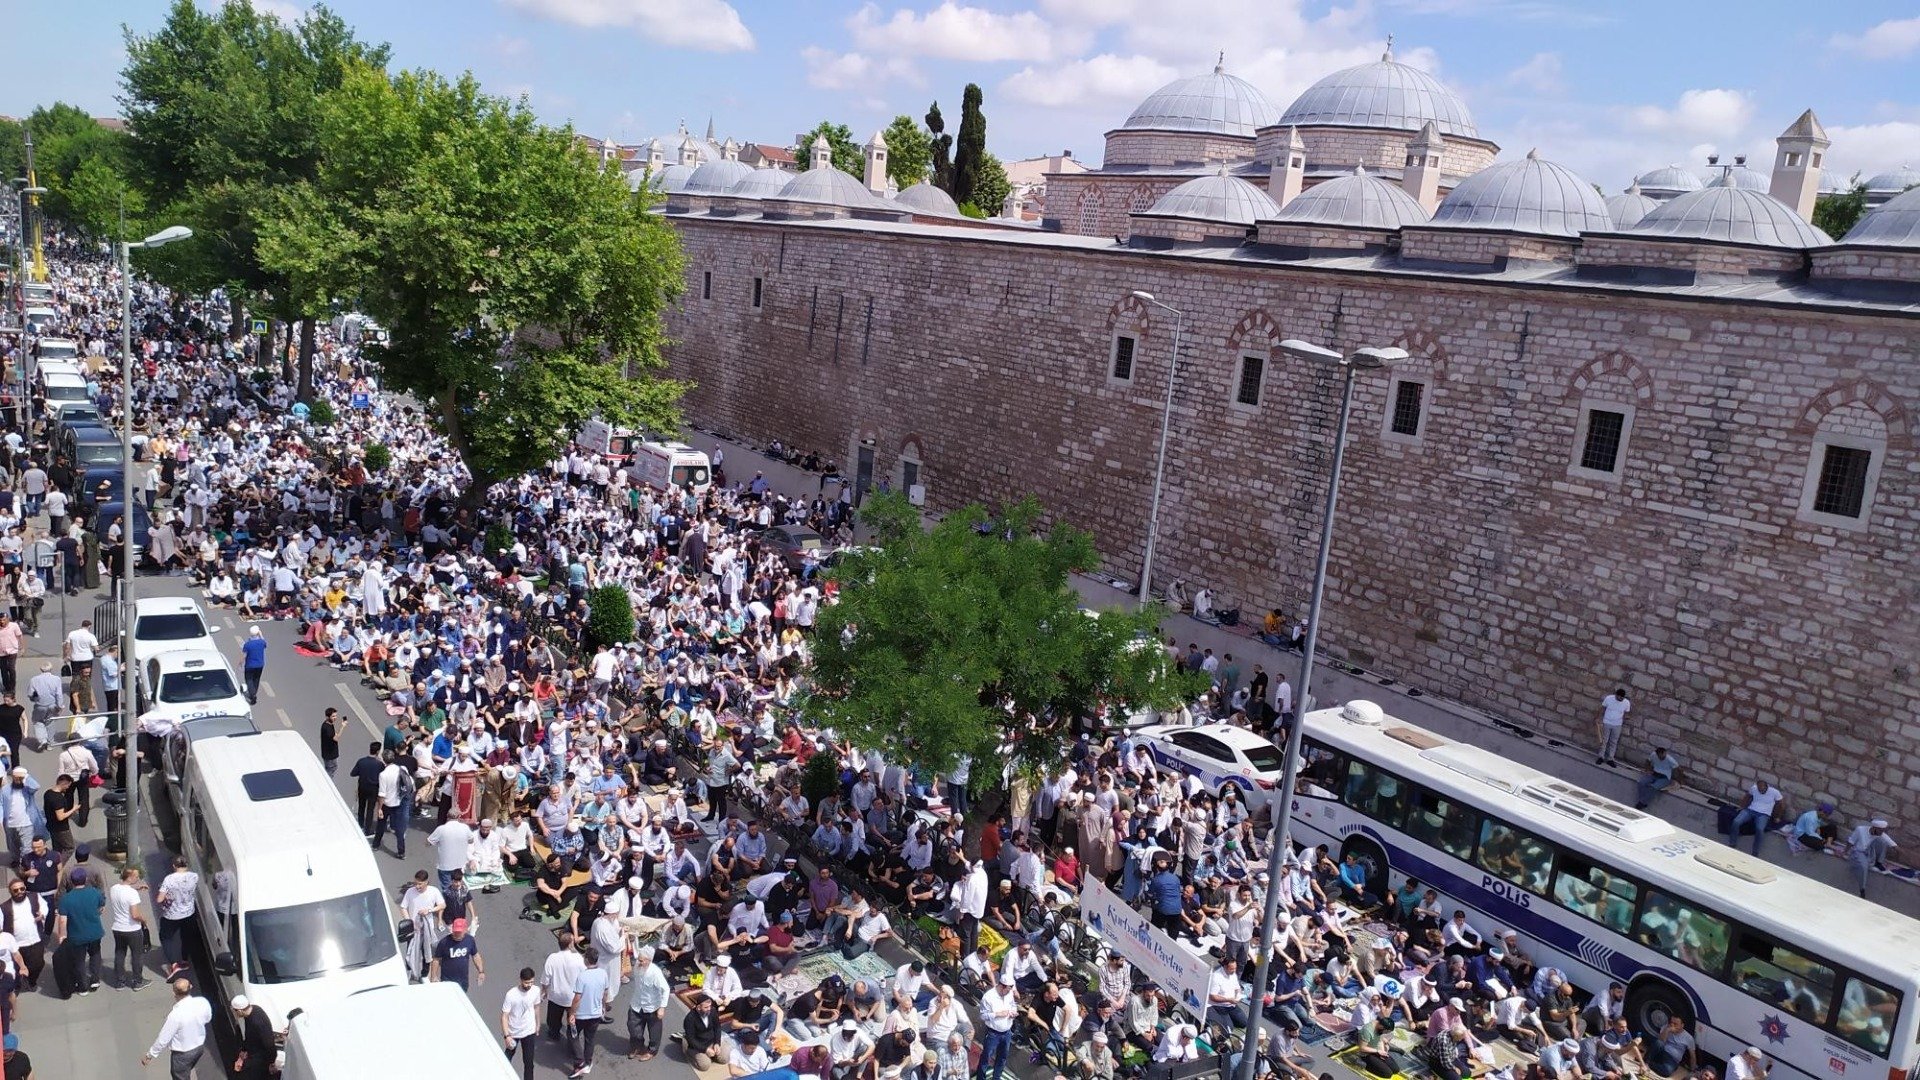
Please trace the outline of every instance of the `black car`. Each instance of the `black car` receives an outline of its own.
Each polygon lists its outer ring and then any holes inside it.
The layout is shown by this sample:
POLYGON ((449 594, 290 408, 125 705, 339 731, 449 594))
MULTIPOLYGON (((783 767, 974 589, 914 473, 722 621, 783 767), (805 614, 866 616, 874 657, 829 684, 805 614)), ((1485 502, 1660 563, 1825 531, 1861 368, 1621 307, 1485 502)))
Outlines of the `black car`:
POLYGON ((777 525, 758 533, 758 538, 763 547, 779 553, 788 567, 796 572, 801 569, 805 553, 812 551, 817 558, 825 554, 826 540, 817 532, 802 525, 777 525))

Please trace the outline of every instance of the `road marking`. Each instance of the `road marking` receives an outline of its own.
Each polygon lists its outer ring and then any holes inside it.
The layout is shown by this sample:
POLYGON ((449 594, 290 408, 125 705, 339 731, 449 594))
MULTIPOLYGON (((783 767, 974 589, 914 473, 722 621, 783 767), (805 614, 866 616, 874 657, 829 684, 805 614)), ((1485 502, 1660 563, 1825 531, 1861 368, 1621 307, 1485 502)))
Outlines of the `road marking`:
POLYGON ((294 726, 294 722, 286 710, 278 707, 275 711, 283 724, 290 728, 294 726))
POLYGON ((345 682, 336 682, 335 685, 351 710, 357 715, 369 733, 376 738, 382 738, 382 732, 345 682))
POLYGON ((264 696, 271 697, 277 696, 271 686, 263 682, 261 691, 264 696))

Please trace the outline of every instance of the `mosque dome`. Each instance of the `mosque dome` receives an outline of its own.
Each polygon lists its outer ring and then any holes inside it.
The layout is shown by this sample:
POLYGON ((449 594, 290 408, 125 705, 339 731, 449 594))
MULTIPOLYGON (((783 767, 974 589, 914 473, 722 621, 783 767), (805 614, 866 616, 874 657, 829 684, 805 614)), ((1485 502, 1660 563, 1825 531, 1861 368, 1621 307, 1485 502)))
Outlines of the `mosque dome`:
POLYGON ((1328 180, 1311 187, 1282 207, 1274 218, 1284 222, 1392 230, 1407 225, 1425 224, 1429 217, 1417 201, 1399 186, 1369 174, 1360 166, 1352 174, 1328 180))
POLYGON ((923 181, 898 192, 892 199, 896 204, 925 213, 956 215, 960 213, 958 206, 948 193, 928 182, 923 181))
POLYGON ((737 197, 758 199, 776 197, 796 175, 771 168, 748 169, 747 174, 738 181, 728 194, 737 197))
POLYGON ((1280 209, 1263 190, 1247 181, 1229 174, 1223 166, 1219 172, 1184 182, 1161 196, 1146 213, 1151 215, 1230 224, 1252 225, 1257 220, 1275 218, 1280 209))
POLYGON ((1896 196, 1885 203, 1866 212, 1844 238, 1843 243, 1920 249, 1920 186, 1896 196))
POLYGON ((1430 120, 1442 134, 1479 139, 1473 118, 1461 98, 1428 73, 1393 60, 1390 48, 1378 62, 1359 65, 1330 74, 1312 85, 1290 105, 1278 123, 1297 127, 1328 126, 1379 128, 1417 132, 1430 120))
POLYGON ((663 166, 658 172, 652 174, 650 183, 654 190, 667 194, 674 194, 684 191, 685 186, 697 167, 674 163, 663 166))
POLYGON ((1614 227, 1618 229, 1627 229, 1636 224, 1661 203, 1643 194, 1639 185, 1637 181, 1623 193, 1606 199, 1605 205, 1614 227))
POLYGON ((804 202, 855 208, 870 208, 880 201, 858 180, 837 168, 826 166, 797 174, 773 197, 786 201, 804 202))
POLYGON ((1768 192, 1772 185, 1769 177, 1754 170, 1746 165, 1744 158, 1737 158, 1733 166, 1722 166, 1710 159, 1709 165, 1702 175, 1702 187, 1711 187, 1719 182, 1723 171, 1731 180, 1733 186, 1749 191, 1768 192))
POLYGON ((1522 159, 1496 164, 1464 178, 1439 205, 1431 220, 1435 226, 1500 230, 1560 236, 1576 236, 1585 232, 1613 231, 1614 225, 1604 200, 1594 186, 1564 166, 1540 159, 1534 150, 1522 159))
POLYGON ((1896 169, 1873 176, 1864 182, 1868 194, 1881 196, 1894 195, 1920 184, 1920 172, 1905 164, 1896 169))
POLYGON ((1791 249, 1801 249, 1829 245, 1834 241, 1824 232, 1800 218, 1792 209, 1769 195, 1740 187, 1729 177, 1710 187, 1676 197, 1654 209, 1627 231, 1639 235, 1715 241, 1791 249))
POLYGON ((1661 202, 1687 192, 1701 190, 1706 185, 1698 175, 1676 164, 1652 170, 1637 177, 1635 183, 1640 189, 1642 194, 1661 202))
POLYGON ((660 143, 667 161, 677 163, 683 144, 690 138, 700 162, 721 161, 725 155, 721 146, 711 139, 693 135, 682 120, 674 133, 657 136, 643 142, 647 144, 656 141, 660 143))
POLYGON ((1223 65, 1217 65, 1211 73, 1179 79, 1153 92, 1137 107, 1122 125, 1123 129, 1167 131, 1253 137, 1259 128, 1271 125, 1278 112, 1262 92, 1244 80, 1225 72, 1223 65))
POLYGON ((1823 196, 1830 195, 1847 194, 1851 189, 1850 178, 1828 168, 1822 172, 1818 189, 1818 194, 1823 196))
POLYGON ((712 195, 727 195, 754 171, 752 167, 736 160, 714 159, 705 162, 693 169, 681 190, 687 194, 712 195))

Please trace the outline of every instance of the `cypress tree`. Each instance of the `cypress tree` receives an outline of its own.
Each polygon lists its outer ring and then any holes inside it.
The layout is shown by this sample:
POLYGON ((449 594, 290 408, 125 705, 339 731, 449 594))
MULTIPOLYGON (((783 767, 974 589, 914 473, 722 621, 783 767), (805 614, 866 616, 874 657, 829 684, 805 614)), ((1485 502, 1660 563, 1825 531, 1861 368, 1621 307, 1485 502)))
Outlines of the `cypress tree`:
POLYGON ((931 106, 925 118, 927 128, 930 133, 930 145, 932 160, 932 181, 935 186, 951 195, 953 191, 953 167, 950 159, 953 137, 944 133, 944 120, 936 100, 931 106))
POLYGON ((982 111, 983 94, 977 84, 968 83, 963 93, 962 117, 954 153, 953 177, 951 194, 956 202, 964 205, 973 201, 980 177, 980 172, 986 146, 986 120, 982 111))

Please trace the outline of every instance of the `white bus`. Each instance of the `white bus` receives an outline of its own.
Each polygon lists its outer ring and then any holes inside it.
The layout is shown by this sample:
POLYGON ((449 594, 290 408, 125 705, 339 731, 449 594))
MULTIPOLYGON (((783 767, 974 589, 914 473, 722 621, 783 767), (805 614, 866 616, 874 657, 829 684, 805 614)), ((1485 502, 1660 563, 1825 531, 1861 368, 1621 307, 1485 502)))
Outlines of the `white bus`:
POLYGON ((1674 1014, 1686 1020, 1703 1052, 1725 1058, 1756 1045, 1778 1063, 1774 1074, 1849 1080, 1906 1080, 1920 1055, 1920 922, 1842 891, 1785 870, 1477 746, 1458 743, 1388 716, 1373 702, 1357 701, 1304 716, 1303 779, 1293 800, 1295 840, 1308 845, 1327 844, 1338 859, 1354 852, 1369 866, 1371 888, 1397 887, 1409 877, 1437 891, 1487 934, 1509 927, 1533 942, 1536 964, 1560 967, 1576 985, 1598 994, 1614 981, 1627 987, 1626 1015, 1637 1032, 1655 1032, 1674 1014))

